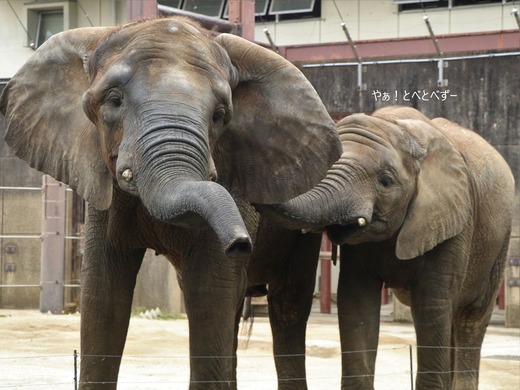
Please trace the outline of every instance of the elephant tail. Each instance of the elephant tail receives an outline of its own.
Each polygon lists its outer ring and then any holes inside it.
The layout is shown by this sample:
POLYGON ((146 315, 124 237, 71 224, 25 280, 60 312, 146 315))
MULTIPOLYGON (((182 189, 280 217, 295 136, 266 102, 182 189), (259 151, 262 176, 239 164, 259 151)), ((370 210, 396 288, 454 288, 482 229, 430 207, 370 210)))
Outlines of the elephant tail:
POLYGON ((239 343, 245 350, 248 346, 248 344, 252 334, 254 322, 254 312, 252 306, 252 296, 245 296, 244 303, 242 313, 242 317, 240 323, 239 339, 239 343))

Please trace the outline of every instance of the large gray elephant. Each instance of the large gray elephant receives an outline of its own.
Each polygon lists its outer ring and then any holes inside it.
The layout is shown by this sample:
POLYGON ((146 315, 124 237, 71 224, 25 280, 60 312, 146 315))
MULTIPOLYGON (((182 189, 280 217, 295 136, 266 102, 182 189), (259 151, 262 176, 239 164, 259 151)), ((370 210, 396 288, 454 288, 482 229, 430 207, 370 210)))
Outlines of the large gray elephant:
MULTIPOLYGON (((286 249, 268 252, 286 233, 294 246, 299 246, 300 235, 271 227, 265 219, 259 228, 259 216, 248 202, 263 203, 283 202, 316 186, 342 152, 334 124, 312 86, 294 66, 275 53, 240 38, 225 34, 214 37, 186 19, 169 18, 136 22, 119 27, 75 29, 57 35, 41 46, 6 86, 0 101, 0 108, 6 119, 6 140, 18 156, 37 169, 69 185, 88 201, 85 253, 81 273, 81 389, 115 388, 129 322, 132 294, 146 247, 166 256, 176 268, 185 299, 190 334, 191 388, 236 388, 236 339, 240 310, 247 285, 246 270, 254 244, 258 247, 251 261, 251 284, 273 282, 273 306, 284 304, 275 293, 295 284, 285 272, 291 269, 291 253, 286 249)), ((303 377, 302 358, 277 363, 280 372, 303 377)), ((291 340, 277 342, 283 354, 301 353, 305 346, 300 336, 295 350, 291 340)), ((305 321, 284 318, 274 322, 290 327, 295 324, 304 338, 305 321)), ((312 275, 315 260, 310 260, 310 273, 295 271, 294 277, 312 275)))
POLYGON ((414 109, 403 107, 386 107, 370 115, 357 114, 344 118, 337 125, 344 152, 321 183, 309 192, 275 208, 285 226, 312 228, 327 225, 326 230, 332 242, 341 246, 338 294, 338 308, 342 350, 342 388, 372 389, 380 320, 381 289, 384 282, 401 302, 411 306, 417 338, 418 371, 416 381, 417 389, 476 389, 478 385, 480 350, 496 299, 506 260, 513 211, 514 181, 510 168, 498 152, 477 134, 442 118, 430 120, 414 109))

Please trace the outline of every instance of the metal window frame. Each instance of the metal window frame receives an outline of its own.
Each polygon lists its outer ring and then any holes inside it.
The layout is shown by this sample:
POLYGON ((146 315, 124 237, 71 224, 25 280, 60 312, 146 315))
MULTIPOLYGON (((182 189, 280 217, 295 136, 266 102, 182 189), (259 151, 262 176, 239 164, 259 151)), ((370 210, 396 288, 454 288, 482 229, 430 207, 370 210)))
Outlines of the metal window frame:
POLYGON ((170 5, 164 4, 162 4, 164 3, 160 0, 157 1, 158 4, 174 8, 181 9, 181 8, 183 1, 184 0, 177 0, 177 6, 170 5))
MULTIPOLYGON (((263 16, 267 15, 269 4, 269 0, 265 0, 265 5, 263 11, 259 12, 256 12, 256 4, 260 2, 256 1, 255 2, 255 17, 259 16, 263 16)), ((224 10, 223 18, 226 19, 230 18, 229 17, 229 0, 227 0, 226 3, 224 10)))
MULTIPOLYGON (((207 16, 220 18, 222 16, 223 10, 224 10, 226 1, 224 0, 217 0, 221 2, 220 3, 219 11, 217 15, 213 15, 201 14, 207 16)), ((186 9, 186 6, 188 2, 188 0, 184 0, 186 1, 183 1, 182 7, 181 9, 188 12, 194 12, 199 13, 195 10, 189 9, 186 9)), ((192 0, 195 1, 197 0, 192 0)))
POLYGON ((65 16, 63 8, 59 9, 49 10, 43 10, 37 11, 38 13, 36 30, 36 34, 34 44, 34 49, 35 49, 42 45, 45 41, 45 40, 41 41, 41 32, 42 20, 45 15, 58 14, 62 15, 63 23, 63 29, 64 31, 65 20, 65 16))
POLYGON ((271 0, 269 8, 269 14, 272 15, 279 15, 297 13, 312 12, 314 8, 315 2, 315 0, 310 0, 310 7, 308 8, 297 8, 289 10, 279 11, 273 11, 273 8, 277 2, 281 0, 271 0))
POLYGON ((410 4, 423 3, 427 3, 436 2, 439 0, 393 0, 393 4, 400 5, 410 4))

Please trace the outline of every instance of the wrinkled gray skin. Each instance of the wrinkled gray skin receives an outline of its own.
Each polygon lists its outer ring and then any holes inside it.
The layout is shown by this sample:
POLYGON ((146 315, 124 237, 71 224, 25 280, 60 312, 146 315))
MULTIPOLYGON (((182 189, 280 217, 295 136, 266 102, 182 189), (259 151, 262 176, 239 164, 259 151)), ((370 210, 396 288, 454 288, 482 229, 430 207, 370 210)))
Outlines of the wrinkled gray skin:
MULTIPOLYGON (((314 187, 342 152, 334 125, 311 85, 293 65, 274 53, 235 36, 223 34, 215 38, 184 19, 156 19, 116 27, 76 29, 56 35, 38 49, 6 87, 0 101, 0 108, 6 119, 6 140, 18 156, 34 167, 69 185, 88 201, 86 244, 81 277, 81 389, 115 389, 129 320, 135 280, 147 247, 165 255, 177 269, 190 325, 191 388, 236 388, 236 349, 238 320, 247 284, 246 269, 254 244, 258 247, 251 259, 250 283, 273 283, 270 299, 276 312, 284 312, 279 296, 300 282, 293 278, 314 276, 316 261, 309 255, 309 272, 302 266, 289 275, 293 268, 289 246, 305 248, 307 240, 315 242, 317 236, 300 241, 298 233, 273 228, 255 212, 248 202, 263 203, 283 202, 314 187), (266 250, 272 245, 281 246, 272 254, 266 250)), ((306 314, 293 318, 274 317, 273 333, 282 354, 303 353, 306 314), (294 343, 278 335, 277 324, 299 336, 294 343)), ((281 376, 305 377, 303 357, 277 363, 281 376)), ((304 295, 307 302, 312 298, 312 288, 304 295)))
POLYGON ((411 306, 417 338, 418 371, 416 389, 477 389, 481 345, 494 306, 505 264, 511 226, 514 185, 511 170, 498 152, 476 134, 442 118, 430 120, 412 108, 388 107, 375 112, 372 116, 357 114, 343 119, 337 125, 344 152, 321 183, 312 190, 278 207, 277 211, 286 226, 311 228, 324 225, 332 242, 341 246, 340 274, 338 292, 338 307, 342 348, 342 388, 363 389, 372 388, 380 319, 381 291, 383 283, 390 287, 401 302, 411 306))

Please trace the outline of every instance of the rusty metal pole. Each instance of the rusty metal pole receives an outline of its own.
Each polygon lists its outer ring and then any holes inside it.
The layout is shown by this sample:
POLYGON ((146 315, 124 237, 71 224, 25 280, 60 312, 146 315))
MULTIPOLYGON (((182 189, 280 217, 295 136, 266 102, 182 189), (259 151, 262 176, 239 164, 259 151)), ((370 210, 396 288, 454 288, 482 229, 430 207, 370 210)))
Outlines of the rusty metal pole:
POLYGON ((320 251, 320 278, 319 282, 320 286, 320 313, 331 313, 331 267, 332 247, 331 243, 325 233, 323 233, 320 251))
POLYGON ((229 3, 228 14, 229 12, 229 21, 241 25, 241 36, 247 40, 254 41, 255 25, 255 7, 254 0, 230 0, 229 3))
POLYGON ((43 175, 43 181, 42 202, 43 206, 42 215, 42 234, 41 257, 41 280, 40 311, 56 314, 62 313, 64 305, 64 284, 65 262, 65 206, 66 186, 47 175, 43 175))
POLYGON ((153 18, 157 16, 157 0, 127 0, 126 4, 127 10, 127 19, 129 22, 145 18, 153 18))

